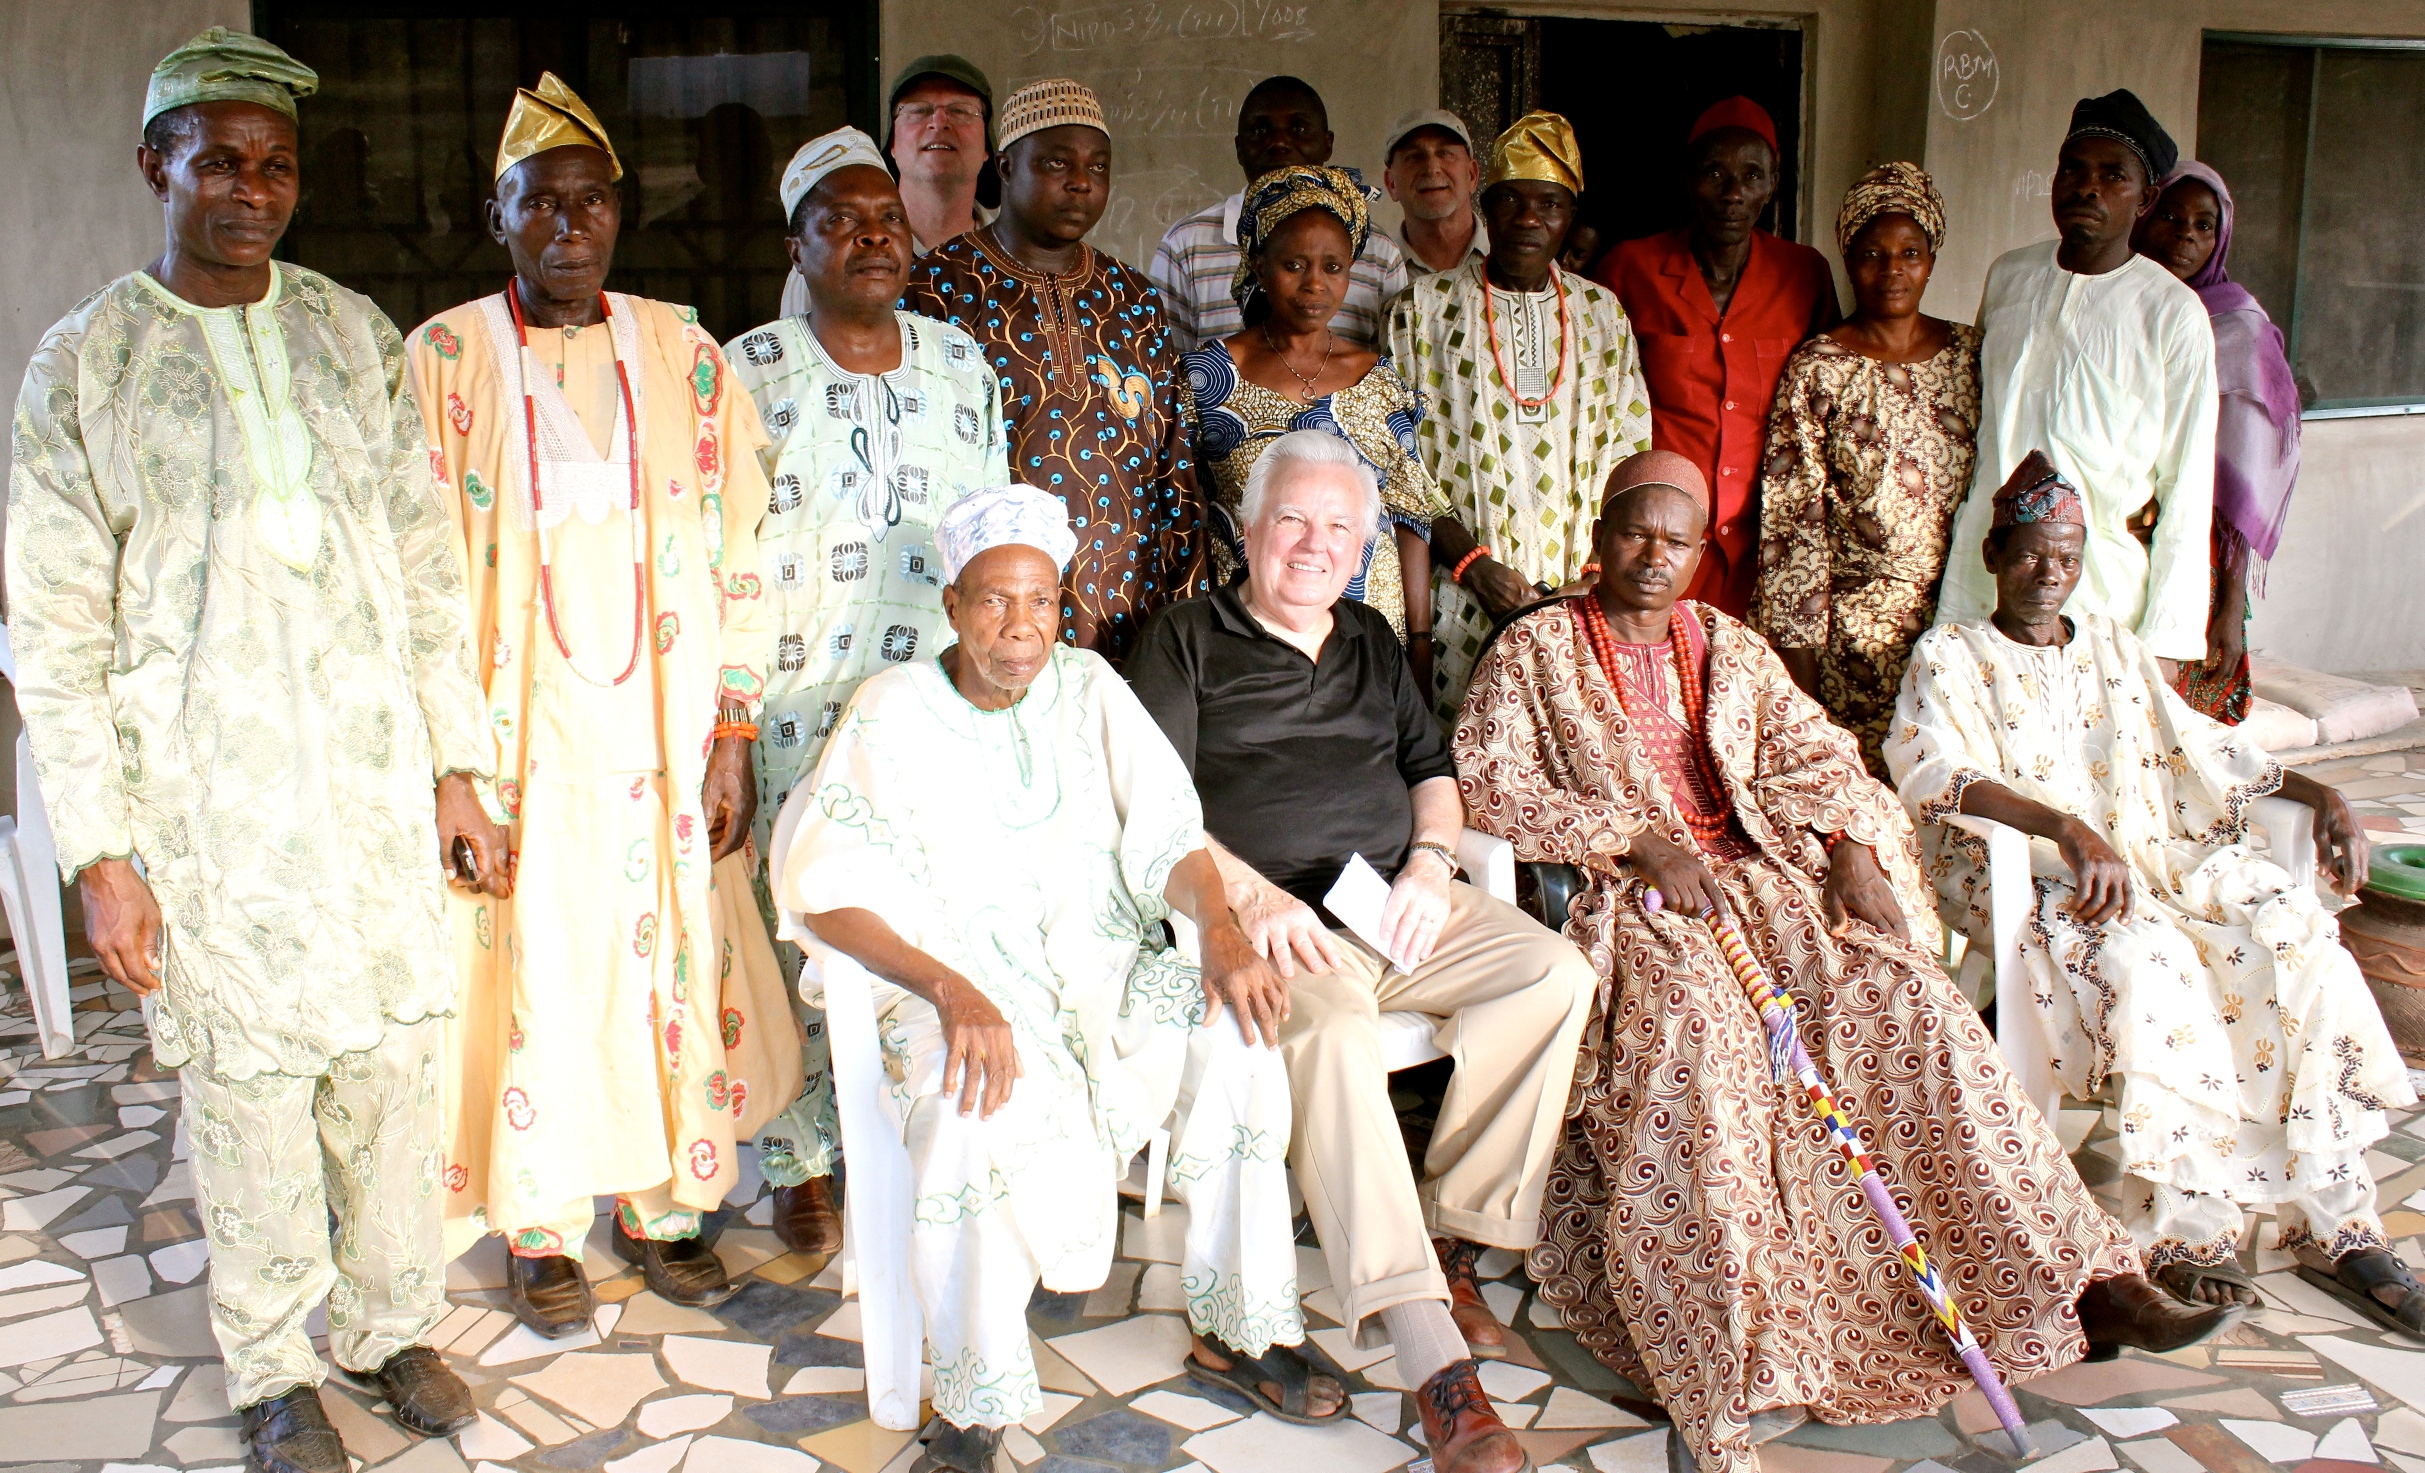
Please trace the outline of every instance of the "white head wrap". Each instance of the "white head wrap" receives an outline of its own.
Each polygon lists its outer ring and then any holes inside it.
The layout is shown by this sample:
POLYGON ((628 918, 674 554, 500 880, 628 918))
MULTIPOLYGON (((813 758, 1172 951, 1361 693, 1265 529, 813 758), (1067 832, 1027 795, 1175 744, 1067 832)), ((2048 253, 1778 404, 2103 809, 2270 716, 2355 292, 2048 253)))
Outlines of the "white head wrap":
POLYGON ((778 190, 787 222, 800 202, 823 178, 844 167, 863 164, 891 173, 873 138, 855 127, 846 126, 803 143, 784 171, 778 190))
POLYGON ((1066 506, 1059 496, 1027 485, 1017 484, 975 490, 947 507, 936 530, 936 544, 941 555, 945 583, 955 582, 963 569, 976 555, 999 546, 1018 544, 1037 548, 1066 571, 1077 547, 1077 537, 1071 529, 1066 506))

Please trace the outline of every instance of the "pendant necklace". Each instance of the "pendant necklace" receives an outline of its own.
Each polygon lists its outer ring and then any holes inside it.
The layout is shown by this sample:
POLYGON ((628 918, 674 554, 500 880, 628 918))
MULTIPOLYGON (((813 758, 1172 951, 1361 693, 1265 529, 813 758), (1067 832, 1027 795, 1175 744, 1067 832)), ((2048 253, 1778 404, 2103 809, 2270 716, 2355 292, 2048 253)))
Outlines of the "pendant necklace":
POLYGON ((534 528, 538 542, 542 601, 550 633, 569 670, 589 684, 604 687, 618 686, 629 680, 637 668, 643 642, 644 626, 646 537, 640 522, 640 475, 636 412, 627 369, 613 338, 612 308, 604 292, 599 293, 603 325, 608 327, 626 431, 626 447, 630 476, 629 516, 633 542, 633 630, 629 657, 621 674, 604 681, 583 671, 574 659, 559 620, 552 588, 552 561, 539 459, 535 401, 529 382, 530 350, 527 327, 515 282, 509 281, 504 293, 519 337, 517 373, 525 408, 526 443, 534 528))
POLYGON ((1336 341, 1335 334, 1325 327, 1326 345, 1322 360, 1313 376, 1308 377, 1298 372, 1272 337, 1267 322, 1260 328, 1266 345, 1287 371, 1303 386, 1305 403, 1310 404, 1317 402, 1316 387, 1335 351, 1336 341))

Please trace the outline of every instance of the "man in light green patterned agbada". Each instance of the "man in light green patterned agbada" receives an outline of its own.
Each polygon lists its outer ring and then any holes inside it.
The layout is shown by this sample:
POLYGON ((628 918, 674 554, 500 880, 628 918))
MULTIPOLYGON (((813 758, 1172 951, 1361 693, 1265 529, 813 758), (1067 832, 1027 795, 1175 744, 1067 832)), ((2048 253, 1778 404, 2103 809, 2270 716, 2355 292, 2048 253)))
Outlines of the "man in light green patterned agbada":
POLYGON ((317 1397, 326 1370, 305 1323, 325 1300, 331 1356, 416 1432, 441 1436, 473 1420, 468 1391, 421 1341, 445 1308, 438 1197, 441 1053, 454 980, 440 857, 459 853, 475 877, 501 871, 502 841, 475 792, 493 761, 463 637, 463 580, 450 523, 436 494, 400 335, 370 301, 314 273, 269 259, 298 198, 294 99, 315 89, 313 73, 261 39, 214 27, 166 58, 152 76, 138 164, 163 206, 168 244, 158 260, 91 295, 50 330, 30 362, 16 416, 5 569, 20 703, 64 872, 76 878, 90 939, 107 974, 148 999, 156 1061, 179 1070, 192 1176, 209 1243, 211 1319, 254 1468, 344 1473, 349 1460, 317 1397))
POLYGON ((908 1252, 933 1370, 936 1429, 918 1469, 988 1470, 1006 1428, 1043 1410, 1025 1311, 1035 1286, 1083 1292, 1106 1279, 1122 1222, 1114 1190, 1132 1156, 1178 1104, 1166 1178, 1190 1213, 1179 1269, 1193 1343, 1188 1371, 1304 1422, 1342 1415, 1344 1390, 1289 1348, 1302 1340, 1285 1163, 1292 1116, 1285 1064, 1276 1047, 1287 988, 1242 935, 1206 850, 1197 793, 1171 744, 1103 657, 1059 643, 1061 572, 1077 543, 1058 496, 1019 485, 978 491, 953 504, 934 533, 956 645, 862 681, 811 773, 794 788, 773 839, 777 903, 804 918, 819 975, 840 951, 871 970, 889 1087, 881 1092, 907 1147, 914 1208, 908 1252), (1202 970, 1162 942, 1162 922, 1175 912, 1193 918, 1204 937, 1202 970))

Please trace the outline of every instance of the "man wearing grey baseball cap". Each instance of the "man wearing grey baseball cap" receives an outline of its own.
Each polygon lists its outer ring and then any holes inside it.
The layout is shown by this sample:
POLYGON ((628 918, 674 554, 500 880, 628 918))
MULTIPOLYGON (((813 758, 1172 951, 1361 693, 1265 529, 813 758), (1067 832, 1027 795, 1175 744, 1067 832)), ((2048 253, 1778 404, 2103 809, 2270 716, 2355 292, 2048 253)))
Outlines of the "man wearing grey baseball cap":
POLYGON ((1490 239, 1473 201, 1481 171, 1466 124, 1452 112, 1417 107, 1400 115, 1385 135, 1381 151, 1384 167, 1383 182, 1390 198, 1402 207, 1404 218, 1399 237, 1410 276, 1416 278, 1451 270, 1487 255, 1490 239))

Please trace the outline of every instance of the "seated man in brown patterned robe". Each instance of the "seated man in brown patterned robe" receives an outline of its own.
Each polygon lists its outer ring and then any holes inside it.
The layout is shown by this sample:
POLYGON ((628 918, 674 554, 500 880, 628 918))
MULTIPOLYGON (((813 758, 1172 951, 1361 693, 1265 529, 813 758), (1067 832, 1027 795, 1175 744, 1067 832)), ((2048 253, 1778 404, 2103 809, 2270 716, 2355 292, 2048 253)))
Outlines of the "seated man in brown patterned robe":
POLYGON ((1455 738, 1469 823, 1512 841, 1519 859, 1580 866, 1586 881, 1566 930, 1605 978, 1585 1036, 1529 1270, 1583 1344, 1663 1401, 1700 1468, 1740 1473, 1754 1466, 1753 1443, 1802 1420, 1877 1423, 1928 1413, 1970 1382, 1799 1094, 1772 1081, 1760 1019, 1697 915, 1721 896, 1752 949, 1808 1020, 1802 1040, 1855 1123, 1977 1339, 2009 1382, 2122 1348, 2175 1349, 2222 1330, 2237 1312, 2186 1306, 2147 1282, 2130 1235, 2097 1204, 1936 958, 1936 921, 1907 818, 1893 791, 1866 774, 1853 739, 1794 683, 1767 642, 1730 616, 1679 598, 1701 556, 1709 504, 1701 473, 1681 456, 1652 450, 1617 466, 1595 532, 1597 587, 1518 616, 1484 656, 1455 738))

